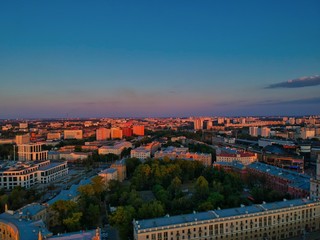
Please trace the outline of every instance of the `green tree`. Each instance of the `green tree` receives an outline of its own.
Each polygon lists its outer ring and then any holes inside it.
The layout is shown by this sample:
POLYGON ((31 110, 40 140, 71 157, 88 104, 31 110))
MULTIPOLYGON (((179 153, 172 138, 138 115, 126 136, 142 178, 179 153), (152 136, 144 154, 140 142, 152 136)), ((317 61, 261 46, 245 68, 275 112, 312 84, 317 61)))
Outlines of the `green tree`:
POLYGON ((202 176, 200 176, 197 180, 195 184, 195 198, 201 201, 202 200, 206 200, 209 194, 209 188, 207 180, 202 176))
POLYGON ((91 184, 95 195, 100 199, 101 199, 101 195, 106 189, 106 185, 102 177, 100 176, 96 176, 91 179, 91 184))
POLYGON ((111 225, 116 227, 119 231, 120 238, 124 240, 124 239, 128 239, 128 236, 132 236, 132 221, 135 215, 135 210, 132 206, 128 205, 129 206, 122 206, 118 207, 116 211, 110 215, 109 216, 109 221, 111 225))
POLYGON ((212 205, 212 209, 215 208, 216 208, 223 205, 224 201, 224 196, 218 192, 214 192, 210 193, 210 194, 208 198, 208 200, 212 205))
POLYGON ((81 229, 81 221, 80 221, 83 214, 80 212, 75 212, 74 214, 73 212, 71 216, 64 219, 63 218, 63 223, 66 227, 68 231, 77 231, 81 229))
POLYGON ((100 210, 98 205, 93 204, 89 204, 89 206, 86 211, 86 216, 84 216, 84 225, 89 226, 91 228, 95 228, 99 225, 100 221, 100 210))
POLYGON ((145 203, 144 203, 138 211, 138 219, 153 218, 159 217, 164 215, 164 208, 161 202, 157 201, 151 201, 153 202, 145 203))
POLYGON ((142 163, 141 162, 138 158, 127 158, 125 161, 126 163, 127 177, 130 179, 138 166, 142 163))
POLYGON ((180 177, 175 177, 171 182, 170 186, 168 187, 168 191, 171 196, 172 199, 178 197, 179 195, 180 197, 182 192, 181 188, 182 184, 180 179, 178 178, 180 177))

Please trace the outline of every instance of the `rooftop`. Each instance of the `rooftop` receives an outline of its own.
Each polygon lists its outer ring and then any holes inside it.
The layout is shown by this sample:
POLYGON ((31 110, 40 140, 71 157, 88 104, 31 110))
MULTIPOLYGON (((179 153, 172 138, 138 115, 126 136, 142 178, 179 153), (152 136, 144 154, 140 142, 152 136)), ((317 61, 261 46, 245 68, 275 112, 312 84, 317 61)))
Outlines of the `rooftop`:
POLYGON ((259 213, 271 210, 278 210, 284 208, 307 205, 307 204, 314 203, 314 201, 306 199, 296 199, 294 200, 286 200, 272 203, 260 204, 249 206, 219 210, 215 210, 204 212, 195 213, 173 216, 168 216, 159 218, 139 220, 134 222, 134 226, 136 230, 144 230, 156 227, 162 227, 170 225, 174 225, 204 221, 216 219, 229 217, 238 216, 249 214, 259 213))
POLYGON ((0 216, 0 222, 3 222, 12 226, 18 230, 19 232, 19 239, 22 240, 37 240, 38 238, 38 233, 40 229, 43 235, 44 236, 49 236, 53 234, 47 230, 42 220, 36 221, 32 221, 20 218, 18 216, 10 214, 11 213, 2 213, 0 216))

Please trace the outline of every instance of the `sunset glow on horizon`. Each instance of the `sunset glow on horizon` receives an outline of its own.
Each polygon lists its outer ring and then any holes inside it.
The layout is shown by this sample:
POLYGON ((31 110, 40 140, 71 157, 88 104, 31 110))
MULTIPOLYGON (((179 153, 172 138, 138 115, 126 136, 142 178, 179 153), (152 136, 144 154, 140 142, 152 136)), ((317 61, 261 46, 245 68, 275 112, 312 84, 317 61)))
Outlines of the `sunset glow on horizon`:
POLYGON ((137 2, 125 1, 77 1, 77 3, 61 1, 29 1, 24 3, 13 1, 2 2, 0 6, 0 77, 1 81, 0 96, 0 118, 109 117, 157 117, 257 115, 291 115, 320 114, 320 28, 319 1, 270 1, 266 2, 246 1, 217 2, 213 1, 196 2, 192 1, 141 1, 137 2))

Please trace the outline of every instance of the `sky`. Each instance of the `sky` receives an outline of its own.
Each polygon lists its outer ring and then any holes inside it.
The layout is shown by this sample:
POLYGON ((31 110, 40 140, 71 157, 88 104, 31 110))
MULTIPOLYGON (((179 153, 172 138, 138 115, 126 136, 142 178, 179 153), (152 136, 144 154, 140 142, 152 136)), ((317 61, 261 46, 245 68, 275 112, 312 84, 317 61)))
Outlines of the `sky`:
POLYGON ((320 115, 320 1, 316 0, 220 1, 157 0, 135 1, 108 0, 84 1, 53 0, 49 1, 12 1, 0 1, 0 118, 129 117, 164 117, 219 116, 320 115))

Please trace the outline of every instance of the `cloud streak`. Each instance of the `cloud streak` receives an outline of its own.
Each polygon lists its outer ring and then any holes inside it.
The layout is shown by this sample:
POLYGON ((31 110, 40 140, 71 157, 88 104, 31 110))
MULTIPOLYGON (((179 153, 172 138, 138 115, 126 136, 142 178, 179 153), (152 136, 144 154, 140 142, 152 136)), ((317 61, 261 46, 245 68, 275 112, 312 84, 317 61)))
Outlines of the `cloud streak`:
POLYGON ((268 85, 270 86, 265 87, 265 89, 269 89, 284 88, 300 88, 304 87, 315 86, 320 85, 320 76, 318 75, 314 75, 316 76, 312 76, 297 78, 298 79, 288 80, 289 81, 278 83, 268 85))
POLYGON ((288 105, 292 104, 299 105, 318 104, 320 104, 320 97, 313 97, 315 98, 310 98, 298 99, 282 101, 280 99, 279 101, 275 100, 267 100, 263 102, 258 103, 258 105, 288 105))

